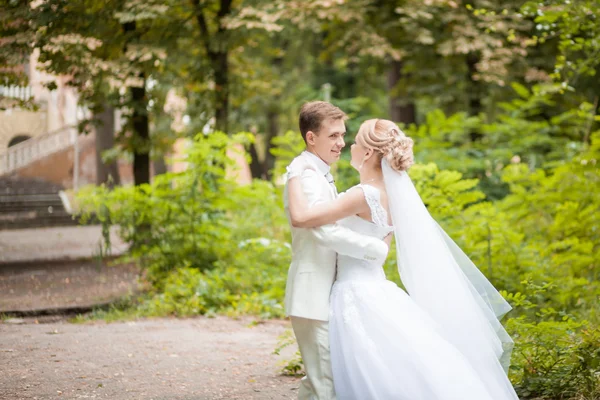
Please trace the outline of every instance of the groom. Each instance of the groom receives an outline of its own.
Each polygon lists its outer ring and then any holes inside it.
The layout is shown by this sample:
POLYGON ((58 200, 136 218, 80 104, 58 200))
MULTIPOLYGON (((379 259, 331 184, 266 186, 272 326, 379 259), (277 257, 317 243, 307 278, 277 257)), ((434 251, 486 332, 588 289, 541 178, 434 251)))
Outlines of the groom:
MULTIPOLYGON (((343 227, 333 224, 313 229, 291 228, 292 238, 292 262, 288 271, 285 300, 286 312, 291 318, 292 325, 302 357, 306 374, 301 383, 298 398, 302 400, 334 400, 335 396, 330 358, 328 330, 329 302, 330 292, 335 279, 337 254, 347 255, 355 258, 371 260, 383 260, 387 254, 387 246, 383 241, 356 233, 343 227)), ((346 113, 329 103, 321 101, 315 101, 304 104, 300 111, 299 122, 300 131, 306 144, 306 150, 293 161, 288 168, 288 180, 295 176, 300 176, 304 193, 310 206, 319 203, 333 200, 338 196, 330 170, 330 165, 339 160, 344 143, 346 113), (309 169, 298 168, 299 165, 311 165, 309 169)), ((292 226, 288 206, 288 192, 287 185, 284 191, 284 203, 288 220, 292 226)))

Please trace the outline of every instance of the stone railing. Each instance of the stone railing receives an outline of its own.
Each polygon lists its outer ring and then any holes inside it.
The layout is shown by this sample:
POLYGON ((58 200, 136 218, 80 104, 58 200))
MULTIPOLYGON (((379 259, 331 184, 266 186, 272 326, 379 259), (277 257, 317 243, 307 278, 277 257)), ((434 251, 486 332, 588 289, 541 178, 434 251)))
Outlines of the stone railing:
POLYGON ((28 86, 17 86, 13 85, 9 86, 0 86, 0 98, 4 97, 9 98, 25 101, 29 100, 33 95, 32 87, 28 86))
POLYGON ((76 143, 78 131, 76 127, 72 126, 66 126, 55 131, 39 135, 10 147, 4 152, 0 154, 0 175, 7 174, 25 166, 32 162, 73 145, 76 143))

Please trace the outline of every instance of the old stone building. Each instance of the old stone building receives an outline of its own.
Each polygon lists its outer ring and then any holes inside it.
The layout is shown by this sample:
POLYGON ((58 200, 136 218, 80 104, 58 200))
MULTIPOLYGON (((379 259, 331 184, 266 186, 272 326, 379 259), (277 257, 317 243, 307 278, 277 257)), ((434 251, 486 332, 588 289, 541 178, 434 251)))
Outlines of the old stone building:
MULTIPOLYGON (((89 111, 78 105, 78 95, 74 89, 68 86, 66 77, 52 77, 42 73, 36 67, 36 57, 34 52, 28 64, 21 66, 29 78, 29 87, 0 86, 0 120, 0 227, 11 225, 5 221, 25 216, 42 221, 41 214, 56 219, 57 213, 59 192, 63 190, 76 190, 85 185, 97 183, 96 137, 94 133, 78 134, 77 122, 90 117, 89 111), (14 106, 16 101, 32 99, 37 108, 31 111, 14 106), (43 85, 52 80, 58 86, 52 92, 43 85)), ((179 116, 171 129, 177 131, 185 109, 185 100, 172 96, 165 106, 165 111, 176 116, 172 109, 179 109, 179 116)), ((134 183, 131 161, 121 158, 118 163, 120 183, 126 185, 134 183)), ((248 183, 251 179, 249 167, 244 157, 231 152, 240 167, 234 177, 241 183, 248 183)), ((185 150, 187 139, 180 139, 174 145, 170 155, 179 158, 185 150)), ((167 166, 171 170, 177 171, 187 167, 180 162, 167 166)), ((115 115, 115 130, 119 130, 120 118, 115 115)), ((29 219, 26 225, 34 224, 29 219)))
MULTIPOLYGON (((22 66, 29 79, 29 87, 0 86, 0 101, 4 106, 4 110, 0 112, 0 176, 12 176, 39 177, 67 187, 73 187, 73 172, 68 176, 58 171, 61 168, 48 168, 48 158, 70 149, 78 138, 77 132, 75 128, 78 120, 83 117, 84 110, 78 106, 78 97, 76 91, 66 85, 68 79, 60 77, 51 77, 39 71, 36 67, 36 53, 30 57, 30 62, 22 66), (32 98, 37 110, 28 110, 13 106, 16 100, 27 100, 32 98), (57 89, 50 91, 43 85, 50 81, 55 81, 57 89), (46 158, 46 165, 35 165, 46 158)), ((67 158, 64 153, 58 161, 67 158)), ((82 144, 84 148, 88 140, 84 140, 82 144)), ((72 164, 69 169, 74 169, 72 164)))

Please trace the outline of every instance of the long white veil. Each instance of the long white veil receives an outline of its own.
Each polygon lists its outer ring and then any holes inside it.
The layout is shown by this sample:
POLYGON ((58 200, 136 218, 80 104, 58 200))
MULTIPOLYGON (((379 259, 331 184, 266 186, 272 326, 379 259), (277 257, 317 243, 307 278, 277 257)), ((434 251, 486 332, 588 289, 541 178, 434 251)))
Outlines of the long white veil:
POLYGON ((398 269, 403 283, 412 299, 439 324, 441 334, 465 356, 497 399, 518 399, 507 377, 513 342, 499 321, 512 308, 465 254, 444 231, 430 215, 407 173, 394 171, 384 158, 382 168, 396 240, 398 269))

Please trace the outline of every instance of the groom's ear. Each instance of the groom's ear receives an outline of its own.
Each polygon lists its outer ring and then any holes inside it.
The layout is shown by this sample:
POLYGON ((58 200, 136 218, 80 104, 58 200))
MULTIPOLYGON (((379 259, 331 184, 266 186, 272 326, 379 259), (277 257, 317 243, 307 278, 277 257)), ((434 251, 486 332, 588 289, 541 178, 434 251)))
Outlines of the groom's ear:
POLYGON ((307 144, 314 145, 315 143, 315 136, 314 132, 310 131, 309 130, 306 134, 306 140, 307 144))

